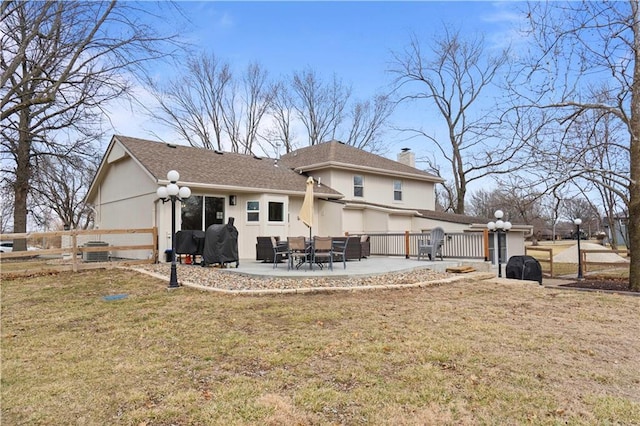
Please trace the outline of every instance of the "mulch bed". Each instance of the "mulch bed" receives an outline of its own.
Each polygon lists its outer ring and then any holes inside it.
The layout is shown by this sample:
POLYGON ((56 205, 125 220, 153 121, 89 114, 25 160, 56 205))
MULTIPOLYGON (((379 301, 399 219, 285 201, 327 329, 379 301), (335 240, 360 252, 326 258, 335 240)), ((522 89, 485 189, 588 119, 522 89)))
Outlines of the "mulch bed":
POLYGON ((562 286, 568 287, 583 288, 597 290, 622 291, 633 291, 629 289, 629 280, 625 278, 619 278, 621 279, 606 277, 600 277, 594 276, 592 277, 588 277, 581 281, 565 284, 562 286))

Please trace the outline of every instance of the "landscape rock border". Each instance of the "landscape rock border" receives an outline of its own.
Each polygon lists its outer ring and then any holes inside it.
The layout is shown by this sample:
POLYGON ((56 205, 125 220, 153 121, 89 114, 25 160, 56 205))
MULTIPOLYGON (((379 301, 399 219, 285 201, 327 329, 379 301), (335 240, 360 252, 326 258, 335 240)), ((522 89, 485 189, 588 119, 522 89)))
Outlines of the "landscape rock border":
MULTIPOLYGON (((308 286, 292 288, 247 288, 237 289, 221 288, 214 285, 202 284, 198 282, 198 275, 187 278, 178 279, 182 286, 220 294, 235 295, 248 295, 252 296, 286 294, 308 294, 381 290, 434 287, 455 282, 469 282, 487 279, 495 277, 493 273, 479 272, 452 275, 440 273, 423 268, 421 275, 418 271, 402 271, 369 277, 371 281, 385 281, 385 275, 404 276, 414 273, 419 277, 422 275, 432 275, 433 277, 422 278, 412 283, 370 284, 358 284, 364 277, 355 277, 351 279, 337 278, 326 278, 310 279, 314 281, 320 280, 330 284, 319 286, 308 286)), ((285 282, 292 279, 276 279, 257 276, 250 277, 208 269, 203 269, 203 273, 224 275, 226 279, 231 280, 241 278, 248 279, 255 283, 266 282, 272 283, 285 282)), ((149 275, 164 281, 169 281, 169 275, 142 267, 127 267, 131 270, 149 275)), ((201 269, 196 267, 196 271, 201 269)))
MULTIPOLYGON (((379 284, 363 285, 333 285, 290 288, 255 288, 231 289, 201 284, 193 280, 185 279, 180 280, 181 286, 223 295, 250 296, 284 295, 293 294, 311 294, 384 290, 439 287, 447 284, 486 281, 501 285, 525 285, 533 288, 546 289, 591 292, 636 296, 640 297, 640 292, 627 292, 573 287, 569 287, 563 284, 575 282, 575 280, 557 279, 545 279, 542 286, 536 281, 521 280, 496 277, 495 273, 481 272, 475 272, 460 274, 442 274, 434 272, 434 278, 410 283, 379 284)), ((129 266, 124 268, 148 275, 163 281, 169 282, 169 275, 140 267, 129 266)), ((219 271, 213 272, 225 274, 227 278, 240 277, 240 274, 231 274, 219 271)), ((332 282, 338 283, 346 280, 342 278, 330 278, 332 282)), ((255 281, 264 280, 264 277, 254 277, 255 281)), ((387 275, 401 274, 404 272, 395 272, 387 275)), ((383 276, 376 276, 384 280, 383 276)))

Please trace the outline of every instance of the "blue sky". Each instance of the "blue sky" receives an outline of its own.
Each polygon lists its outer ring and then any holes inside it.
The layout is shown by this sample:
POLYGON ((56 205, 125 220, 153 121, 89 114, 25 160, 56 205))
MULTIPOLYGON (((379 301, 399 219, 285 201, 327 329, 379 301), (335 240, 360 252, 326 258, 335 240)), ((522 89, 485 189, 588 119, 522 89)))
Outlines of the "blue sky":
POLYGON ((411 34, 415 33, 421 39, 429 39, 446 23, 470 33, 480 31, 487 32, 488 37, 508 31, 510 22, 505 21, 505 9, 513 9, 514 3, 466 2, 289 2, 184 2, 180 4, 193 25, 190 36, 192 42, 238 65, 256 61, 262 64, 275 76, 310 66, 323 75, 335 73, 346 82, 353 85, 355 91, 367 94, 384 86, 390 79, 386 72, 393 51, 401 50, 409 41, 411 34))
MULTIPOLYGON (((510 41, 513 21, 522 2, 446 2, 424 1, 396 2, 387 1, 365 2, 304 1, 276 2, 272 1, 252 2, 237 1, 231 2, 206 1, 202 2, 178 2, 184 13, 184 20, 178 17, 167 26, 182 28, 180 34, 196 48, 212 53, 229 63, 239 73, 251 62, 258 62, 268 70, 271 77, 278 78, 309 67, 326 79, 331 78, 334 73, 344 84, 352 86, 354 99, 368 99, 378 92, 387 90, 392 78, 388 71, 393 51, 401 51, 409 42, 413 33, 424 45, 447 24, 471 35, 478 32, 484 33, 489 47, 500 48, 510 41)), ((147 119, 132 121, 129 113, 113 120, 117 132, 147 138, 154 124, 147 119)), ((419 126, 430 119, 430 113, 405 107, 397 110, 392 119, 395 124, 419 126)), ((388 132, 385 139, 391 159, 402 146, 412 146, 412 142, 405 141, 406 136, 388 132)), ((415 142, 414 150, 418 156, 423 155, 420 144, 415 142)), ((172 77, 169 69, 160 71, 163 77, 172 77)))

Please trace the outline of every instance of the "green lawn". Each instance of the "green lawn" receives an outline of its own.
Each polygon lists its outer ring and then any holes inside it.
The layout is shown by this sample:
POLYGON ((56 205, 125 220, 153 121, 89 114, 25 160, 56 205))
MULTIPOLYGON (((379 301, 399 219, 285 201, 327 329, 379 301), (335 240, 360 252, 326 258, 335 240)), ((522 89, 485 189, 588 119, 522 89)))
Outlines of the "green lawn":
POLYGON ((293 425, 371 424, 376 425, 473 424, 640 424, 640 298, 548 289, 528 284, 461 283, 421 289, 387 291, 251 297, 220 295, 183 288, 168 293, 165 283, 130 271, 113 270, 1 280, 2 363, 1 368, 2 424, 165 425, 293 425), (124 294, 128 297, 107 302, 102 296, 124 294))

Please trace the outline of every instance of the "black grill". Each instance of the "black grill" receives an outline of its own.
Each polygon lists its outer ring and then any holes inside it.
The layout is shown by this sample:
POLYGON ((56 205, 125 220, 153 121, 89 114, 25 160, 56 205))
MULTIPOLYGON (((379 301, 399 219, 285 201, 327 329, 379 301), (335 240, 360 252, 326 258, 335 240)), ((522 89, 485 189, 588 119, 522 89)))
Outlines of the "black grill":
POLYGON ((529 256, 512 256, 509 260, 506 266, 506 277, 515 279, 536 281, 542 286, 542 269, 539 261, 533 257, 529 256))

